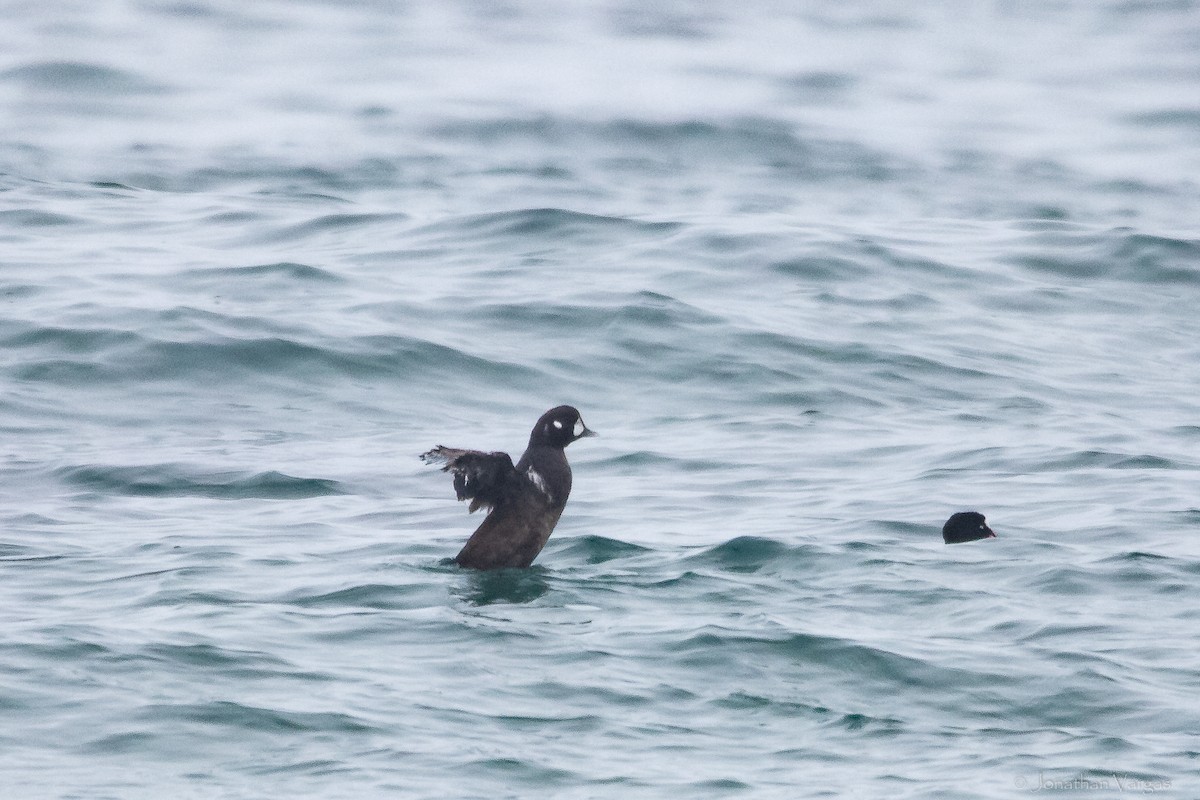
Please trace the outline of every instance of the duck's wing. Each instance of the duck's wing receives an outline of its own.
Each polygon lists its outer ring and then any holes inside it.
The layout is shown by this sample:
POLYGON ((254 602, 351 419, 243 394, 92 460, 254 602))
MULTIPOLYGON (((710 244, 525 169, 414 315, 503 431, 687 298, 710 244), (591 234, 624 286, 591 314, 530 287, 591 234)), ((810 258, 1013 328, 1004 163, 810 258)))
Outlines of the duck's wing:
POLYGON ((469 512, 474 512, 482 507, 493 508, 503 500, 505 490, 520 479, 509 454, 501 452, 484 452, 439 446, 421 455, 422 460, 429 464, 442 464, 442 470, 453 473, 453 481, 458 500, 470 499, 469 512))

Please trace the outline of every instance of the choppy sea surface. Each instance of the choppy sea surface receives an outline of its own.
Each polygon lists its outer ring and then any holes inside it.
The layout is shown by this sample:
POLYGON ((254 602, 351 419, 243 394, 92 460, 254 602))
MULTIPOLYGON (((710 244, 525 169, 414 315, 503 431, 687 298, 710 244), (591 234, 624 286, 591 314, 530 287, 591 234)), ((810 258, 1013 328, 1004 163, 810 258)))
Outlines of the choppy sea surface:
POLYGON ((6 798, 786 798, 1200 797, 1200 496, 1200 5, 1195 2, 813 2, 285 2, 54 1, 0 3, 0 785, 6 798), (530 570, 474 574, 447 563, 478 522, 418 454, 437 444, 521 453, 537 415, 560 402, 576 405, 600 437, 573 444, 574 493, 550 543, 530 570), (982 510, 999 538, 946 547, 939 526, 952 511, 982 510))

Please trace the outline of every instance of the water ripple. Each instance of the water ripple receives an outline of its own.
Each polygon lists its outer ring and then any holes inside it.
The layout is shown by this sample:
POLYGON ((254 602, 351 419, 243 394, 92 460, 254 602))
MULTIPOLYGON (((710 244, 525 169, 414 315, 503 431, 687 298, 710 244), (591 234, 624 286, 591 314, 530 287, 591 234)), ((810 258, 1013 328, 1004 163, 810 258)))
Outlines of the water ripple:
POLYGON ((248 475, 236 473, 201 474, 182 465, 160 464, 156 465, 126 466, 85 465, 55 469, 56 478, 76 487, 101 494, 149 497, 181 497, 192 496, 232 500, 252 498, 286 500, 345 494, 344 490, 337 481, 317 478, 303 478, 272 471, 248 475))

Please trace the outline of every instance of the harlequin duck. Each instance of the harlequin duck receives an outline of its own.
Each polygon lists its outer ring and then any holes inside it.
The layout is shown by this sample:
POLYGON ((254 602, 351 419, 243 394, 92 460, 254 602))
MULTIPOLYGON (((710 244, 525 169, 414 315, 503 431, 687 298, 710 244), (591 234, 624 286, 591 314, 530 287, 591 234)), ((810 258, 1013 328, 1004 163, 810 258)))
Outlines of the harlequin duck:
POLYGON ((528 447, 515 467, 508 453, 456 449, 439 446, 420 456, 427 464, 444 463, 443 470, 453 473, 458 500, 470 500, 469 513, 486 506, 490 511, 454 560, 462 567, 481 570, 529 566, 544 547, 566 504, 572 485, 572 473, 563 449, 573 441, 596 434, 585 426, 576 408, 565 405, 550 409, 538 420, 531 432, 528 447))
POLYGON ((942 531, 945 543, 962 543, 987 538, 995 538, 996 534, 986 523, 985 515, 972 511, 954 513, 944 525, 942 531))

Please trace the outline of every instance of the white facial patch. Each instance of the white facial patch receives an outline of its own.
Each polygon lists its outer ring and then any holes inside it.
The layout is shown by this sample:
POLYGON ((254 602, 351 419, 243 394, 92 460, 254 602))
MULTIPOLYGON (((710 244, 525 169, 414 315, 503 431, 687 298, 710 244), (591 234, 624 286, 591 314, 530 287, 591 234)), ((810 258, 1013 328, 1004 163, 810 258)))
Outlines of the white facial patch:
POLYGON ((573 435, 577 437, 581 436, 585 428, 584 424, 581 418, 576 421, 574 428, 573 435))
POLYGON ((549 501, 553 502, 553 498, 547 488, 543 478, 532 466, 526 469, 526 474, 537 490, 541 492, 549 501))

